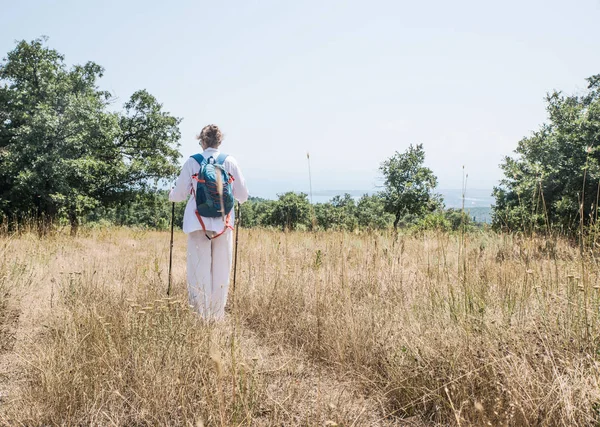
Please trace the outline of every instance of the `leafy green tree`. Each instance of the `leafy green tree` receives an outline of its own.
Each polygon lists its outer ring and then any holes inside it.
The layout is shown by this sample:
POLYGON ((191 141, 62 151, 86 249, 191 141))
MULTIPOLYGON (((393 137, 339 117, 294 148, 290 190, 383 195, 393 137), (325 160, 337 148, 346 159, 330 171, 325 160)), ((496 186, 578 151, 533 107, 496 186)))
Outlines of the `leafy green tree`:
POLYGON ((300 193, 288 192, 283 194, 278 195, 278 200, 273 204, 268 216, 265 219, 264 225, 268 225, 280 227, 284 230, 295 230, 301 225, 307 226, 310 224, 311 212, 310 204, 306 193, 300 193))
POLYGON ((354 199, 350 194, 347 193, 342 196, 338 195, 333 197, 330 202, 332 208, 332 213, 331 224, 333 228, 340 230, 354 231, 358 225, 356 217, 356 203, 354 199))
POLYGON ((473 228, 473 219, 468 212, 463 212, 463 210, 455 208, 449 208, 444 211, 444 216, 447 221, 451 230, 456 231, 465 230, 469 230, 473 228))
POLYGON ((355 209, 358 227, 368 229, 385 229, 391 226, 394 217, 386 211, 385 208, 384 199, 378 194, 371 195, 365 194, 359 200, 355 209))
POLYGON ((314 212, 316 219, 317 226, 323 230, 340 230, 353 231, 358 227, 358 223, 356 213, 356 203, 354 199, 350 194, 347 193, 342 196, 339 195, 334 197, 327 203, 319 203, 314 206, 314 212))
POLYGON ((440 231, 445 232, 451 230, 451 226, 450 222, 442 210, 438 210, 434 212, 428 213, 419 219, 414 226, 413 230, 420 232, 429 231, 440 231))
POLYGON ((67 68, 61 54, 45 45, 46 39, 37 39, 30 42, 20 41, 0 66, 0 209, 4 215, 20 220, 27 216, 45 217, 50 221, 62 216, 67 216, 72 227, 72 232, 76 232, 80 217, 100 206, 107 206, 132 198, 136 192, 152 187, 159 179, 174 175, 178 168, 179 119, 169 115, 152 95, 143 90, 134 93, 121 112, 115 112, 111 106, 116 101, 109 92, 99 90, 96 83, 103 73, 103 68, 92 62, 67 68))
POLYGON ((415 146, 411 144, 404 153, 396 152, 394 156, 382 163, 380 169, 384 177, 385 190, 380 194, 383 198, 385 210, 394 216, 394 228, 396 230, 400 221, 404 216, 415 220, 420 218, 442 206, 441 196, 432 192, 437 185, 437 178, 430 169, 424 166, 425 154, 422 143, 415 146))
POLYGON ((241 205, 242 226, 248 228, 255 227, 268 222, 266 218, 270 218, 271 213, 273 206, 276 202, 271 200, 268 200, 256 197, 249 197, 248 201, 241 205))
POLYGON ((414 228, 417 231, 427 231, 431 230, 448 232, 451 231, 464 231, 466 232, 476 230, 472 219, 468 212, 464 212, 460 209, 452 208, 448 209, 439 209, 426 215, 418 220, 414 228))
POLYGON ((329 202, 325 203, 318 203, 313 206, 316 223, 319 229, 324 230, 328 230, 333 229, 336 218, 336 208, 329 202))
POLYGON ((496 203, 493 209, 492 225, 497 229, 527 231, 555 229, 572 234, 578 227, 582 218, 586 225, 596 221, 598 206, 597 201, 600 178, 600 74, 587 79, 588 91, 581 95, 567 96, 555 91, 546 97, 549 120, 530 136, 522 139, 518 144, 514 157, 506 157, 501 165, 505 177, 494 190, 496 203))

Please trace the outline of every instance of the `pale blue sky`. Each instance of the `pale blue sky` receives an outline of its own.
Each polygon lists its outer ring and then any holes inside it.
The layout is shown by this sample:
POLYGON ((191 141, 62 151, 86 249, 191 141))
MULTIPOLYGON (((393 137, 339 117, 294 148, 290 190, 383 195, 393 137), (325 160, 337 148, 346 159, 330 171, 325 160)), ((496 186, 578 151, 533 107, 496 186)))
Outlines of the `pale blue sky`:
POLYGON ((507 0, 500 2, 468 0, 446 1, 249 1, 215 2, 193 1, 1 1, 0 50, 2 56, 14 47, 14 41, 48 35, 50 46, 65 54, 69 64, 93 60, 107 69, 100 86, 113 92, 122 104, 135 90, 145 88, 157 97, 171 113, 182 118, 182 151, 184 158, 198 150, 194 135, 207 123, 217 123, 226 134, 223 150, 237 157, 245 172, 251 191, 258 196, 288 189, 308 190, 306 151, 311 153, 314 189, 349 189, 372 190, 378 181, 378 164, 410 143, 424 143, 428 164, 439 178, 441 188, 460 188, 463 164, 469 173, 469 188, 491 188, 501 176, 498 163, 514 149, 519 139, 538 127, 545 120, 544 94, 555 88, 570 93, 584 90, 586 77, 600 72, 600 0, 507 0))

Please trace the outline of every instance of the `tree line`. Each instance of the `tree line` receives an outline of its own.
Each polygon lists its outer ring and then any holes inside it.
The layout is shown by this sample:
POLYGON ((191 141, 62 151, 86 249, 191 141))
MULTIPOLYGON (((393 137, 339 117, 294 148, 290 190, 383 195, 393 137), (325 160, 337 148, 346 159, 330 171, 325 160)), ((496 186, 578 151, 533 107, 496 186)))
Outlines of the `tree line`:
MULTIPOLYGON (((98 82, 105 70, 94 62, 69 67, 60 53, 47 46, 47 38, 19 41, 0 64, 0 222, 13 225, 31 219, 44 223, 66 222, 75 233, 79 223, 133 225, 165 229, 171 220, 167 192, 161 189, 179 170, 179 119, 168 113, 154 96, 142 89, 135 92, 120 109, 116 107, 117 99, 109 92, 99 89, 98 82)), ((501 165, 505 177, 494 190, 492 225, 495 230, 515 232, 557 232, 571 235, 596 226, 600 196, 600 75, 589 77, 587 91, 576 96, 554 91, 546 97, 549 120, 535 132, 519 142, 513 156, 506 156, 501 165)), ((243 226, 275 227, 287 230, 303 229, 342 230, 400 228, 454 230, 473 226, 471 218, 461 210, 445 209, 442 197, 434 191, 438 181, 433 171, 424 166, 425 152, 422 144, 410 145, 405 152, 397 152, 379 166, 383 182, 382 191, 356 199, 348 195, 338 196, 328 202, 311 205, 306 194, 286 193, 273 200, 252 199, 242 207, 243 226)), ((176 221, 181 223, 184 207, 181 203, 176 209, 176 221)))
POLYGON ((178 168, 179 150, 179 119, 163 111, 162 106, 151 94, 144 90, 135 91, 119 111, 114 110, 115 98, 111 93, 99 89, 96 82, 103 76, 104 69, 94 62, 68 67, 60 53, 46 46, 46 39, 37 39, 30 42, 20 41, 0 66, 0 211, 7 220, 19 222, 29 218, 41 218, 46 222, 52 222, 66 217, 75 233, 81 218, 98 208, 117 205, 157 186, 159 180, 175 174, 178 168))
MULTIPOLYGON (((248 201, 241 205, 241 223, 244 228, 266 227, 289 231, 297 230, 308 231, 324 231, 389 230, 393 228, 394 216, 385 211, 384 201, 380 194, 365 194, 357 200, 349 194, 334 197, 326 203, 311 204, 306 193, 287 192, 279 195, 275 201, 251 196, 248 201)), ((138 227, 165 230, 170 227, 171 213, 167 190, 153 192, 139 193, 133 200, 93 210, 83 220, 88 227, 121 226, 138 227)), ((483 227, 483 224, 478 224, 470 216, 459 209, 450 208, 437 210, 422 217, 408 215, 400 221, 400 227, 409 228, 414 231, 436 230, 445 231, 470 230, 483 227)), ((174 224, 178 227, 182 226, 185 203, 176 204, 174 224)))

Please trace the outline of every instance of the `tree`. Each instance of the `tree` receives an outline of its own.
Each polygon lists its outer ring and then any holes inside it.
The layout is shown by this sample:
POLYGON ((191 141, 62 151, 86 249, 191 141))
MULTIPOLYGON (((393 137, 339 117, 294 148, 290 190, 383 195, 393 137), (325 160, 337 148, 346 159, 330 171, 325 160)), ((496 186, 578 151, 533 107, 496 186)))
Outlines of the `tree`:
POLYGON ((265 219, 266 225, 281 227, 284 230, 293 230, 297 229, 299 225, 304 225, 308 226, 310 222, 310 204, 307 197, 307 194, 303 193, 297 194, 293 192, 288 192, 283 194, 278 195, 278 200, 272 206, 269 215, 265 219))
POLYGON ((355 209, 358 226, 362 228, 379 229, 384 229, 389 228, 394 217, 385 211, 385 205, 384 200, 379 194, 369 195, 365 194, 358 200, 356 211, 355 209))
POLYGON ((394 156, 382 163, 380 169, 383 174, 385 189, 381 194, 384 201, 384 210, 394 216, 394 228, 396 230, 400 221, 404 216, 409 216, 413 219, 418 219, 440 207, 442 203, 441 196, 432 192, 437 185, 437 178, 429 168, 423 166, 425 158, 425 154, 422 143, 415 146, 411 144, 404 153, 396 152, 394 156))
POLYGON ((584 224, 594 223, 597 216, 598 191, 600 180, 600 74, 587 79, 589 89, 581 96, 567 96, 555 91, 546 97, 549 120, 537 131, 519 142, 514 157, 507 156, 501 165, 505 177, 494 191, 496 201, 493 211, 492 225, 497 229, 528 231, 556 229, 568 233, 576 232, 582 219, 584 224))
POLYGON ((256 197, 249 197, 248 201, 242 204, 241 205, 241 225, 246 228, 252 228, 268 222, 268 218, 270 217, 273 205, 277 202, 256 197))
POLYGON ((466 230, 473 229, 474 224, 473 218, 469 214, 469 213, 457 208, 450 208, 445 210, 444 215, 449 224, 450 229, 454 231, 466 230))
POLYGON ((334 227, 335 222, 336 218, 336 208, 329 202, 324 203, 318 203, 313 206, 316 223, 319 229, 324 230, 329 230, 334 227))
POLYGON ((158 180, 175 174, 177 170, 179 132, 178 127, 180 120, 162 111, 162 106, 154 97, 144 90, 134 93, 121 112, 113 111, 108 107, 116 101, 109 92, 99 90, 96 83, 103 74, 103 68, 92 62, 67 68, 61 54, 45 45, 46 39, 36 39, 31 42, 21 41, 0 66, 0 210, 4 215, 20 220, 28 216, 42 217, 51 221, 62 216, 67 216, 72 227, 72 232, 76 232, 79 218, 99 206, 105 206, 126 200, 138 191, 151 187, 158 180))
POLYGON ((337 195, 328 202, 324 203, 317 203, 314 207, 314 212, 317 224, 320 229, 327 230, 331 229, 340 230, 353 231, 358 225, 355 213, 356 204, 351 195, 346 193, 344 196, 337 195))

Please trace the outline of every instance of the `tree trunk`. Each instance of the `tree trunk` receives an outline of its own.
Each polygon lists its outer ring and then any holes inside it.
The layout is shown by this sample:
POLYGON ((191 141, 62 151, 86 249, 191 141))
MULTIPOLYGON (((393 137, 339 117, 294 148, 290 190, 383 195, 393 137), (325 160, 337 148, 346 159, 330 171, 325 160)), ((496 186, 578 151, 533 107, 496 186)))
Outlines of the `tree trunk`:
POLYGON ((395 219, 393 224, 395 232, 397 229, 399 222, 401 218, 401 214, 399 210, 395 215, 395 219))
POLYGON ((68 216, 69 218, 71 228, 70 233, 73 237, 77 235, 78 228, 79 224, 78 218, 75 212, 74 211, 70 211, 68 216))
POLYGON ((39 213, 39 210, 35 218, 37 226, 37 232, 40 237, 45 237, 53 230, 56 217, 52 211, 39 213))

